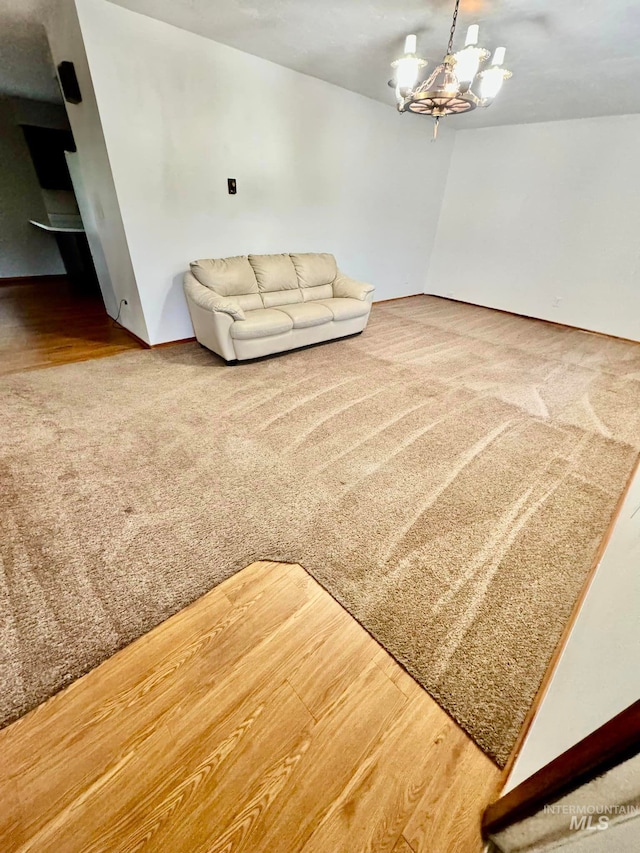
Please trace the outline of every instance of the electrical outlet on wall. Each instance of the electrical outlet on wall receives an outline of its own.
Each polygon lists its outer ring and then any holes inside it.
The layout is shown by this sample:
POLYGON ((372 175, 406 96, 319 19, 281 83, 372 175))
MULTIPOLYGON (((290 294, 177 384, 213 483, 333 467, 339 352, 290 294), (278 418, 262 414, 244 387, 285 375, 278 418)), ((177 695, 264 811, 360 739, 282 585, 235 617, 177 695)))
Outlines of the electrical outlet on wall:
POLYGON ((560 303, 562 302, 563 297, 561 296, 555 296, 552 303, 552 308, 556 308, 560 307, 560 303))

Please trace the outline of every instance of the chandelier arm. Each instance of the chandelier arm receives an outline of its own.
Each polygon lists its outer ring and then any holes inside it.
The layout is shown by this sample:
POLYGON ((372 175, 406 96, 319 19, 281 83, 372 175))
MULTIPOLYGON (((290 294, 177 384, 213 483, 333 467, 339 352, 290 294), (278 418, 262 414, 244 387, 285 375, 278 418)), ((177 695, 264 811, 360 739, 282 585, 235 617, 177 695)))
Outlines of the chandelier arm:
POLYGON ((460 0, 456 0, 455 5, 449 39, 447 50, 447 55, 452 54, 452 50, 455 31, 456 27, 459 8, 460 0))
POLYGON ((444 70, 444 65, 442 64, 437 66, 427 80, 425 80, 415 91, 428 91, 431 87, 440 73, 444 70))

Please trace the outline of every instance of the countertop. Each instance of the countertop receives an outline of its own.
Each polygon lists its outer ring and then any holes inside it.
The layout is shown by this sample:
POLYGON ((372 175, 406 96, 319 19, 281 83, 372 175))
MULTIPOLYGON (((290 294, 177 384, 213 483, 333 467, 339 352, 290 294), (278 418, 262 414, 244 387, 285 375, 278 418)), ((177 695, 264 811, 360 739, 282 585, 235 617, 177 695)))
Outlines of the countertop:
POLYGON ((80 226, 65 226, 48 224, 34 220, 28 220, 31 224, 46 231, 57 233, 84 233, 84 228, 80 226))

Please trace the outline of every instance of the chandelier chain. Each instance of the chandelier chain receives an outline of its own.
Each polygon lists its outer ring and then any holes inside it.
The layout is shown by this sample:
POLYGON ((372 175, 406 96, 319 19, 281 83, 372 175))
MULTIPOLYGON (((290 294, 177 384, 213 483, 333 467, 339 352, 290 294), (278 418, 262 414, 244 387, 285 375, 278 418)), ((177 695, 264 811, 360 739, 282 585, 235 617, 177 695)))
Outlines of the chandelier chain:
POLYGON ((459 8, 460 0, 456 0, 453 16, 448 45, 447 54, 450 55, 452 51, 454 35, 456 27, 459 8))

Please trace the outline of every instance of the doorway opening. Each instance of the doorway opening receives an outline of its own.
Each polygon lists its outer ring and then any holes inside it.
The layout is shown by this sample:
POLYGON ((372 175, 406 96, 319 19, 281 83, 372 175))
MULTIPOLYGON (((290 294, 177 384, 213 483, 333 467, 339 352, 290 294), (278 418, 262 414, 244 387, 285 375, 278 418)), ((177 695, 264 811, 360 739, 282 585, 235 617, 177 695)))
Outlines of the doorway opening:
POLYGON ((84 225, 78 189, 79 176, 73 136, 62 104, 3 95, 0 99, 0 374, 107 355, 141 345, 107 314, 84 225))

